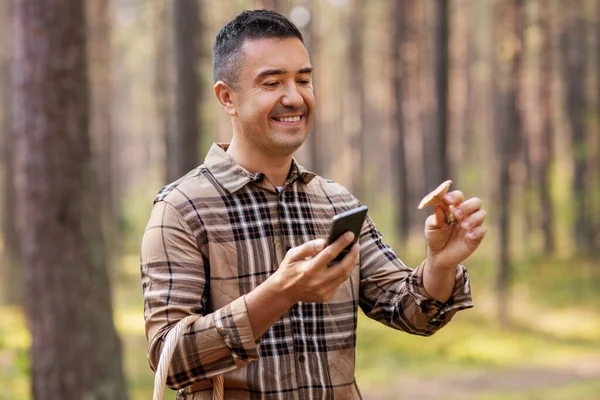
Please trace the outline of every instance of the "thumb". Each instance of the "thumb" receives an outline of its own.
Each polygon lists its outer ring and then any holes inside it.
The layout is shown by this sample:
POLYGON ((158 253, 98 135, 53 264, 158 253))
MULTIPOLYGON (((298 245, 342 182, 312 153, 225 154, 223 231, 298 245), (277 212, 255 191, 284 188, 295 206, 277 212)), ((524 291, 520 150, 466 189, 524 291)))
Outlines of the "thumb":
POLYGON ((445 224, 446 216, 445 212, 440 206, 436 206, 432 215, 427 218, 426 223, 426 230, 433 230, 441 228, 445 224))
POLYGON ((288 251, 288 257, 292 260, 296 261, 303 260, 309 257, 312 257, 319 253, 325 246, 326 240, 321 238, 307 242, 299 246, 293 248, 288 251))

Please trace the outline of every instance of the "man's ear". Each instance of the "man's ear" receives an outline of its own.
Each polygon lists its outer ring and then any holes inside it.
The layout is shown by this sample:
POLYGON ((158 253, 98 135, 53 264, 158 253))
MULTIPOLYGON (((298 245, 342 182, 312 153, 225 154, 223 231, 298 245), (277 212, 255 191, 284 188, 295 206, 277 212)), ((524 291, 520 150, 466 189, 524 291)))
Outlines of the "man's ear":
POLYGON ((214 86, 214 91, 215 95, 225 111, 228 115, 233 116, 237 115, 237 111, 234 104, 232 96, 233 94, 233 89, 229 85, 222 81, 218 81, 214 86))

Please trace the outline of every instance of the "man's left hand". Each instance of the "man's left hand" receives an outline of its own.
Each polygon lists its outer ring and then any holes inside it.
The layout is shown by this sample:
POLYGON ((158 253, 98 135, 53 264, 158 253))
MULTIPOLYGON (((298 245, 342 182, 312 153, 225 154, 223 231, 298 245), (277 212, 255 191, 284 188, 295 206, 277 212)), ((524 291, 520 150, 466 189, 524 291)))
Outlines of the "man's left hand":
POLYGON ((445 207, 436 206, 433 214, 426 219, 425 233, 427 248, 428 264, 434 268, 453 269, 469 257, 479 246, 486 234, 487 230, 483 223, 486 217, 486 212, 482 207, 482 201, 478 198, 472 198, 465 200, 462 192, 457 190, 446 194, 443 200, 445 207), (446 223, 448 216, 444 209, 454 210, 454 220, 451 224, 446 223))

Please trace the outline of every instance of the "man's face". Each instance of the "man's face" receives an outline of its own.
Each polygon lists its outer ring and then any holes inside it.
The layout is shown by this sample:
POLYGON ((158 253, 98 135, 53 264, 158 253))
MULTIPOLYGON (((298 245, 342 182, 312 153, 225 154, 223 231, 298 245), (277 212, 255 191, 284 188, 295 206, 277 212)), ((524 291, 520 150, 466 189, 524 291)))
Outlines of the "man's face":
POLYGON ((313 121, 315 101, 312 84, 312 70, 307 52, 301 41, 295 37, 285 39, 263 39, 246 41, 242 48, 244 60, 238 76, 238 83, 231 96, 235 109, 234 128, 239 138, 260 152, 287 156, 297 150, 306 139, 313 121))

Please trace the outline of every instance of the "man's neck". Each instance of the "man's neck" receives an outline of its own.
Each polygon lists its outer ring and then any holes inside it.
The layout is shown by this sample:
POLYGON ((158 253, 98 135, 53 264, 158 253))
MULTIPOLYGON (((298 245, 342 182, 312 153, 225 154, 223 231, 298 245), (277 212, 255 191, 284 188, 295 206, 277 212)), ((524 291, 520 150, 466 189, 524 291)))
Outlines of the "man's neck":
POLYGON ((283 186, 288 176, 292 161, 292 155, 279 156, 275 154, 265 154, 242 143, 232 139, 231 143, 226 151, 236 163, 251 173, 263 173, 276 186, 283 186))

